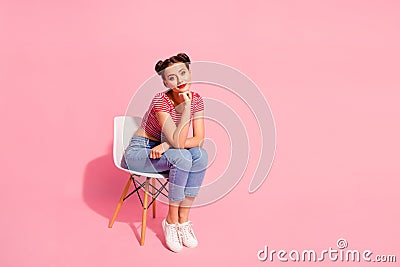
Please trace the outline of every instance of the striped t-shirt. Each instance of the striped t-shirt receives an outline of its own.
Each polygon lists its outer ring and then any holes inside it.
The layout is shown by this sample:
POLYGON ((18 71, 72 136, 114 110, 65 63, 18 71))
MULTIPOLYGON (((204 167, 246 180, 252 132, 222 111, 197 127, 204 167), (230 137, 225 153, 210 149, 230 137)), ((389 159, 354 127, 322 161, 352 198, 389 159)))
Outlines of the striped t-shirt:
MULTIPOLYGON (((162 130, 155 113, 161 111, 169 113, 177 126, 180 121, 181 117, 180 113, 176 112, 175 108, 171 100, 166 94, 167 91, 156 94, 153 99, 149 107, 142 120, 141 124, 141 128, 143 128, 147 134, 157 139, 157 140, 161 140, 161 134, 162 130)), ((193 114, 200 111, 204 110, 204 105, 202 97, 197 93, 192 91, 192 96, 190 118, 189 126, 193 118, 193 114)))

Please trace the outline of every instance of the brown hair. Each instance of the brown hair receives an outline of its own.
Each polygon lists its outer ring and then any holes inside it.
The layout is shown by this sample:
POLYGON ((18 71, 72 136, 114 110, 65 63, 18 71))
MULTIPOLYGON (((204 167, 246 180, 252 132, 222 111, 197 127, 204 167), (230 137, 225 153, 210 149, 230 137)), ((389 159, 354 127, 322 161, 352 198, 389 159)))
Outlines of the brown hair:
POLYGON ((175 63, 185 63, 185 64, 188 70, 189 69, 189 65, 191 62, 187 54, 183 53, 180 53, 175 56, 171 56, 171 57, 164 60, 165 61, 160 60, 156 63, 155 67, 155 71, 164 79, 164 69, 175 63))

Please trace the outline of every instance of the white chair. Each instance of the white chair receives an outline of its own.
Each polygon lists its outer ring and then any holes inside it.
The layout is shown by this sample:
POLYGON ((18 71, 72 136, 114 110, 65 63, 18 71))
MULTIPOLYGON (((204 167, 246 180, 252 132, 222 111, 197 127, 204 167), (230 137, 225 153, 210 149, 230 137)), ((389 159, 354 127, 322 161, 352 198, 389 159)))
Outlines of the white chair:
POLYGON ((121 166, 121 162, 124 152, 130 141, 134 132, 140 127, 141 118, 128 116, 118 116, 114 118, 114 129, 113 152, 113 158, 115 166, 120 169, 129 173, 130 175, 127 183, 123 191, 112 218, 109 223, 109 229, 113 226, 115 220, 124 201, 133 194, 136 193, 141 203, 143 209, 142 216, 142 221, 140 245, 143 246, 145 241, 146 221, 148 208, 152 205, 153 209, 153 218, 156 218, 156 199, 161 194, 167 198, 168 191, 166 187, 168 183, 168 173, 143 173, 126 169, 121 166), (127 194, 132 182, 136 188, 131 193, 127 194), (139 193, 139 189, 144 188, 143 202, 139 193), (151 202, 148 204, 148 195, 151 194, 152 198, 151 202), (145 177, 145 181, 141 182, 138 178, 145 177), (149 191, 149 187, 152 187, 152 192, 149 191), (158 186, 156 185, 156 181, 158 182, 158 186), (150 178, 152 182, 150 185, 150 178))

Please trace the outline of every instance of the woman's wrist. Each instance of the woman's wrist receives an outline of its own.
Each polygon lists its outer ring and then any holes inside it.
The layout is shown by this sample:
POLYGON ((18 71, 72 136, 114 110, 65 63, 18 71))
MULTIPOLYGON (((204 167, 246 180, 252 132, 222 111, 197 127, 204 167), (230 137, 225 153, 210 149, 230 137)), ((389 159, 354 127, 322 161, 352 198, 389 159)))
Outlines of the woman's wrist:
POLYGON ((165 141, 165 142, 162 143, 162 145, 164 149, 165 152, 167 150, 171 147, 169 143, 165 141))
POLYGON ((191 105, 189 104, 185 104, 183 108, 182 114, 184 114, 190 116, 191 109, 191 105))

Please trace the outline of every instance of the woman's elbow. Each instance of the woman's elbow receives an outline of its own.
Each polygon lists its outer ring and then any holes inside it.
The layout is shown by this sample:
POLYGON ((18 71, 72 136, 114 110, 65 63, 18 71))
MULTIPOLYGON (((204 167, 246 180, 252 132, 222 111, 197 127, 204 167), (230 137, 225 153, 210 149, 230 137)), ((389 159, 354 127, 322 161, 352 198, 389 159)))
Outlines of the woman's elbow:
POLYGON ((169 144, 171 144, 173 148, 180 149, 186 148, 185 147, 185 142, 179 141, 174 141, 169 144))
POLYGON ((185 146, 186 140, 182 140, 184 141, 181 141, 177 143, 177 147, 178 149, 182 149, 186 147, 185 146))
POLYGON ((203 146, 204 142, 204 138, 203 138, 199 140, 199 142, 198 146, 201 147, 203 146))
POLYGON ((197 146, 201 147, 204 143, 205 136, 204 135, 204 134, 200 135, 195 136, 196 141, 197 145, 197 146))

